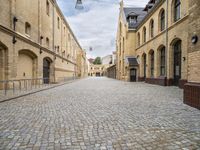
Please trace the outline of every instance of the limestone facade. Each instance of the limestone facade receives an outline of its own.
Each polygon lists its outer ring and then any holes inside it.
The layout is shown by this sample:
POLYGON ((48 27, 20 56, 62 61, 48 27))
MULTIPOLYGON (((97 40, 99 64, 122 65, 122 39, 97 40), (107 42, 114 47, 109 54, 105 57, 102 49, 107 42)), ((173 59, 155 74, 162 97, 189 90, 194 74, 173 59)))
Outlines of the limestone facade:
POLYGON ((78 76, 79 77, 83 78, 88 76, 89 62, 87 58, 86 53, 84 50, 80 49, 79 49, 77 53, 77 64, 78 74, 77 72, 78 76))
POLYGON ((82 49, 64 16, 58 6, 56 0, 20 0, 16 1, 10 0, 0 0, 0 69, 0 80, 30 79, 35 78, 49 78, 51 82, 57 82, 62 81, 63 78, 69 78, 77 76, 77 51, 82 49))

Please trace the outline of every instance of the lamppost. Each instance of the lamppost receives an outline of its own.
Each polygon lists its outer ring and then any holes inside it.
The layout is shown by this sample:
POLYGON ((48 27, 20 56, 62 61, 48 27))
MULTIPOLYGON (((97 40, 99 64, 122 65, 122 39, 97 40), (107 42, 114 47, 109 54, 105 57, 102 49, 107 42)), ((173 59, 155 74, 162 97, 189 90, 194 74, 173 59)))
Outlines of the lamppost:
POLYGON ((78 9, 83 9, 84 8, 82 2, 82 0, 77 0, 75 8, 78 9))

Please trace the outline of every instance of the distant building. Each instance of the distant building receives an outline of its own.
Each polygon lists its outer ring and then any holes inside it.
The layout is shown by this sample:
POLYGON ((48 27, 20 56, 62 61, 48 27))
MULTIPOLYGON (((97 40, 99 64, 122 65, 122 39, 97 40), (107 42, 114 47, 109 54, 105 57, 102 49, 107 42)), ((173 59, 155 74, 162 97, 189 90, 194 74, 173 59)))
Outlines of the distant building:
POLYGON ((102 59, 102 64, 105 65, 112 64, 113 62, 112 63, 113 60, 112 55, 108 55, 104 57, 102 57, 101 61, 102 59))
POLYGON ((88 59, 88 60, 92 65, 95 59, 92 58, 88 59))
POLYGON ((104 65, 98 65, 90 64, 89 76, 95 77, 99 77, 104 76, 104 67, 105 69, 104 65))

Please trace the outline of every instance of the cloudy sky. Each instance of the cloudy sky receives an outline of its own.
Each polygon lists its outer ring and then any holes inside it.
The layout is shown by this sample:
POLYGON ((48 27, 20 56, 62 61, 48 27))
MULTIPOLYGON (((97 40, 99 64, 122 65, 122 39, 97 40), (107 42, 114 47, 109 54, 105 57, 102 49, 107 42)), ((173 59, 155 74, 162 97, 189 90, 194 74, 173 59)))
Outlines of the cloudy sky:
MULTIPOLYGON (((117 24, 119 12, 119 4, 120 0, 82 0, 83 2, 84 9, 83 10, 79 10, 75 9, 76 0, 57 0, 59 5, 61 9, 68 21, 74 33, 81 45, 83 49, 85 49, 87 53, 88 58, 94 58, 98 56, 102 57, 112 53, 112 51, 115 51, 115 41, 117 28, 117 24), (89 51, 90 47, 92 47, 92 51, 89 51)), ((146 5, 149 0, 124 0, 126 6, 144 7, 146 5)))

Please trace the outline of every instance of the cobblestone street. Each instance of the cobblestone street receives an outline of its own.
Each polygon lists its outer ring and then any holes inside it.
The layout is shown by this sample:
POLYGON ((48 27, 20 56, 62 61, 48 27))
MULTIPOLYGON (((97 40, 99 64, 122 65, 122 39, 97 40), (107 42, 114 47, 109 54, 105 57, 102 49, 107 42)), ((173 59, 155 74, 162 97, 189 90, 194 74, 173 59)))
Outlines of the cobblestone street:
POLYGON ((88 78, 48 90, 6 102, 0 103, 0 149, 32 149, 36 150, 51 149, 60 150, 58 149, 81 150, 110 150, 114 149, 119 150, 141 150, 145 149, 150 150, 164 149, 169 150, 175 149, 192 150, 200 149, 200 111, 182 103, 183 91, 176 87, 165 87, 141 83, 131 83, 105 78, 88 78))

